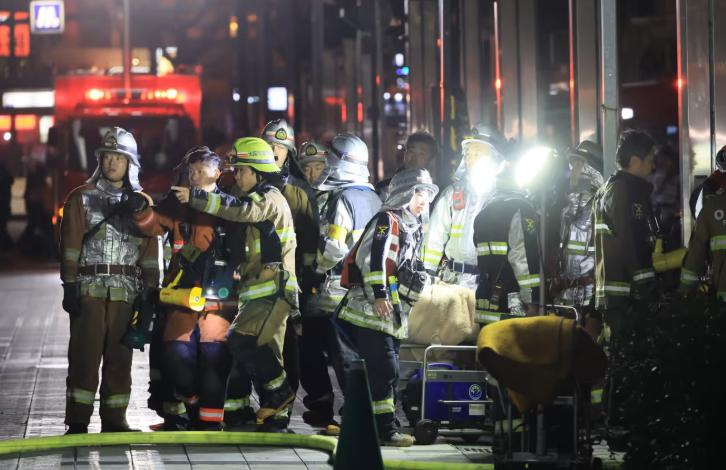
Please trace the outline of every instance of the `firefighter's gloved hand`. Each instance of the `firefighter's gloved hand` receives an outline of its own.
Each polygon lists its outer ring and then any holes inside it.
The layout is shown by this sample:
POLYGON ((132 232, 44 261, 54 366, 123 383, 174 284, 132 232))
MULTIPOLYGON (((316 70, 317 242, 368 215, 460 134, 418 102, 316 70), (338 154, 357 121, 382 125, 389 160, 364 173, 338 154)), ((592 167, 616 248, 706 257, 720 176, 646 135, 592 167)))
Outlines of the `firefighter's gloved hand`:
POLYGON ((77 315, 80 311, 80 298, 77 285, 75 282, 63 283, 64 294, 62 303, 62 307, 65 311, 71 315, 77 315))
POLYGON ((144 352, 144 345, 148 343, 149 339, 147 333, 141 329, 137 328, 129 328, 122 338, 121 343, 131 349, 137 349, 144 352))
POLYGON ((297 309, 292 311, 289 315, 288 320, 288 327, 292 327, 297 337, 302 336, 303 330, 300 311, 297 309))
POLYGON ((138 191, 126 191, 121 198, 119 211, 123 213, 132 214, 136 212, 140 212, 150 206, 148 196, 138 191))

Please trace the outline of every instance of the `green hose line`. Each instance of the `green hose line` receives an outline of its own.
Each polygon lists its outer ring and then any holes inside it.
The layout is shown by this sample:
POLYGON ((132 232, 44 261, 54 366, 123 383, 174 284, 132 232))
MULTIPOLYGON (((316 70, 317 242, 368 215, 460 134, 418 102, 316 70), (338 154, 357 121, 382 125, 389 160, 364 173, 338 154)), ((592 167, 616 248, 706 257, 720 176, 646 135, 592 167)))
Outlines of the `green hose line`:
MULTIPOLYGON (((187 432, 148 432, 102 433, 50 436, 0 441, 0 456, 22 453, 48 451, 68 448, 83 447, 138 445, 243 445, 299 447, 324 451, 334 457, 338 440, 333 437, 314 435, 250 432, 189 431, 187 432)), ((494 466, 490 464, 482 464, 448 463, 432 461, 391 461, 384 461, 385 469, 393 470, 493 470, 494 466)))
POLYGON ((384 460, 384 466, 386 470, 457 470, 461 469, 468 470, 494 470, 494 464, 472 463, 449 463, 434 461, 404 461, 384 460))
POLYGON ((31 438, 0 441, 0 456, 16 453, 33 452, 77 447, 158 444, 165 445, 174 444, 229 445, 247 445, 280 446, 312 448, 333 454, 338 440, 328 436, 293 434, 249 432, 187 431, 189 432, 139 432, 82 434, 31 438))

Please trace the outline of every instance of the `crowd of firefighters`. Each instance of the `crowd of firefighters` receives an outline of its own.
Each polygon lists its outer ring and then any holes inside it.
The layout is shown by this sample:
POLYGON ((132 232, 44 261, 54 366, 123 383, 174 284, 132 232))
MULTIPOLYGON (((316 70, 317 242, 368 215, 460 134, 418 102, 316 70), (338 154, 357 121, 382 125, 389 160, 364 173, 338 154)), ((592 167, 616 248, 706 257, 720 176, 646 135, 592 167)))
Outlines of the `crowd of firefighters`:
MULTIPOLYGON (((331 364, 343 391, 347 368, 354 359, 365 359, 379 438, 384 445, 411 446, 415 439, 399 429, 395 415, 400 342, 407 340, 409 312, 424 290, 437 283, 455 284, 476 293, 475 321, 482 325, 518 317, 544 314, 545 302, 578 307, 582 326, 595 337, 622 335, 640 306, 655 306, 661 296, 652 257, 658 233, 650 199, 655 142, 648 134, 633 129, 622 133, 615 157, 620 169, 605 182, 601 147, 587 140, 564 154, 568 185, 556 188, 563 196, 555 270, 545 268, 541 227, 555 176, 547 166, 553 152, 521 152, 494 129, 476 125, 461 143, 462 157, 449 185, 440 192, 426 168, 438 159, 439 147, 432 135, 420 131, 408 137, 402 164, 391 179, 371 185, 367 145, 357 136, 343 132, 324 145, 311 140, 296 147, 293 129, 283 120, 273 120, 257 136, 237 139, 230 154, 221 156, 204 146, 191 148, 178 163, 176 181, 166 196, 156 202, 143 193, 138 180, 142 164, 133 135, 121 128, 110 129, 96 153, 98 167, 87 183, 71 192, 64 206, 61 239, 63 306, 70 316, 66 410, 68 433, 86 433, 99 383, 98 370, 102 362, 99 409, 103 432, 131 431, 125 417, 131 389, 132 349, 150 341, 150 405, 163 419, 162 430, 214 430, 254 423, 263 431, 285 431, 299 386, 305 391, 303 420, 333 436, 340 431, 328 368, 331 364), (260 400, 256 411, 250 398, 254 389, 260 400)), ((711 178, 698 197, 699 216, 681 276, 684 294, 695 289, 709 267, 719 295, 726 295, 721 263, 726 251, 726 195, 718 184, 720 173, 711 178)))

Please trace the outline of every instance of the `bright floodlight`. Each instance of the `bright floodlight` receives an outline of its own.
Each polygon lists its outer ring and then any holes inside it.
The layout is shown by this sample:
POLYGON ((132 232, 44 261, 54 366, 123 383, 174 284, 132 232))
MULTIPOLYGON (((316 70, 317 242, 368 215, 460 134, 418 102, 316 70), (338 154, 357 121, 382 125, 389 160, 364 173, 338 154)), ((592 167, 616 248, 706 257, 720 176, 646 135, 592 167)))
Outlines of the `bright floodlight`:
POLYGON ((532 183, 537 176, 544 168, 551 156, 552 152, 551 148, 543 146, 539 146, 533 148, 522 154, 517 163, 515 169, 515 181, 520 188, 525 188, 532 183))
POLYGON ((470 170, 469 180, 475 192, 480 195, 485 194, 493 190, 495 185, 499 166, 493 158, 486 156, 478 159, 470 170))
POLYGON ((621 109, 621 118, 624 120, 628 120, 633 118, 634 116, 634 110, 631 108, 625 107, 621 109))

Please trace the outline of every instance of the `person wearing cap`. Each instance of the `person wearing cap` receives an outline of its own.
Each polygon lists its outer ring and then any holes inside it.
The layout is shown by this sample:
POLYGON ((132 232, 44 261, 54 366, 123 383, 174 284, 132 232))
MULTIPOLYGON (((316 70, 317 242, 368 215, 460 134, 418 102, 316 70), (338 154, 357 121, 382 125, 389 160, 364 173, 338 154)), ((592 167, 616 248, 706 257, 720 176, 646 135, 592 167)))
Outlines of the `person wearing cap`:
POLYGON ((99 383, 98 368, 103 363, 99 410, 103 432, 117 432, 132 431, 126 420, 126 410, 130 399, 132 350, 121 342, 131 321, 132 305, 142 291, 156 288, 159 280, 158 244, 156 237, 145 237, 136 227, 130 215, 132 209, 131 201, 139 200, 128 195, 141 189, 138 179, 140 160, 133 134, 114 126, 103 136, 102 147, 94 151, 99 166, 85 184, 73 190, 66 199, 61 230, 61 278, 64 290, 63 307, 70 315, 70 331, 65 423, 68 427, 67 434, 87 433, 99 383))
MULTIPOLYGON (((134 219, 141 232, 148 236, 168 236, 172 244, 171 260, 162 284, 165 288, 186 289, 200 286, 205 299, 204 308, 198 311, 192 310, 189 306, 165 305, 165 322, 163 334, 163 359, 162 374, 171 385, 163 399, 164 430, 221 430, 224 414, 225 389, 232 359, 226 345, 226 337, 231 321, 237 313, 237 299, 232 287, 233 269, 241 263, 242 226, 190 208, 172 196, 164 199, 155 207, 142 204, 134 214, 134 219), (215 266, 228 267, 217 272, 215 266)), ((178 167, 180 184, 215 194, 221 193, 217 183, 222 167, 222 159, 204 145, 188 150, 178 167)))
MULTIPOLYGON (((327 147, 326 161, 322 172, 312 185, 319 193, 317 200, 319 215, 319 234, 316 258, 313 264, 313 271, 323 279, 307 299, 306 312, 307 317, 320 317, 318 328, 329 340, 332 326, 330 322, 333 314, 347 292, 341 285, 342 261, 359 239, 366 225, 379 210, 381 202, 369 181, 368 158, 368 146, 358 137, 349 133, 342 133, 335 136, 327 147)), ((335 434, 337 426, 333 419, 333 391, 326 364, 308 357, 306 367, 307 378, 305 387, 308 394, 302 401, 309 410, 302 415, 305 421, 314 426, 324 427, 328 433, 335 434)), ((332 360, 339 382, 343 379, 339 355, 335 354, 332 360)))
POLYGON ((462 141, 463 156, 453 178, 453 182, 442 191, 433 209, 424 244, 423 260, 426 268, 431 274, 438 275, 442 281, 475 290, 479 274, 476 249, 473 243, 473 227, 474 219, 490 196, 494 186, 494 177, 497 166, 502 158, 504 139, 497 131, 481 125, 473 127, 470 136, 462 141))
POLYGON ((602 149, 600 145, 589 140, 585 140, 568 154, 570 170, 569 183, 566 204, 562 211, 557 277, 552 281, 550 292, 554 297, 556 304, 575 306, 589 311, 594 298, 594 259, 595 247, 593 238, 592 205, 596 191, 605 183, 602 173, 602 149))
MULTIPOLYGON (((289 407, 295 396, 283 367, 282 352, 288 315, 298 308, 298 288, 295 273, 295 258, 296 238, 290 209, 284 197, 274 184, 279 182, 280 172, 270 146, 261 138, 247 137, 236 140, 230 164, 234 170, 236 185, 230 190, 230 194, 210 192, 199 188, 171 187, 179 201, 198 211, 229 221, 247 223, 244 232, 244 259, 238 269, 240 279, 238 289, 239 302, 237 314, 230 327, 227 342, 237 368, 247 367, 250 363, 254 364, 254 380, 259 384, 260 406, 255 418, 262 430, 272 431, 287 428, 289 407)), ((249 407, 250 383, 245 403, 240 403, 243 408, 249 407)))
POLYGON ((438 191, 426 169, 407 169, 396 174, 391 180, 387 197, 380 211, 366 227, 360 241, 345 260, 344 275, 351 287, 338 312, 336 321, 339 326, 341 343, 347 361, 357 356, 365 360, 370 387, 373 411, 381 444, 402 447, 412 446, 415 441, 414 437, 398 431, 395 421, 395 394, 399 373, 398 357, 400 341, 408 337, 408 313, 429 281, 419 257, 423 236, 422 216, 438 191))

